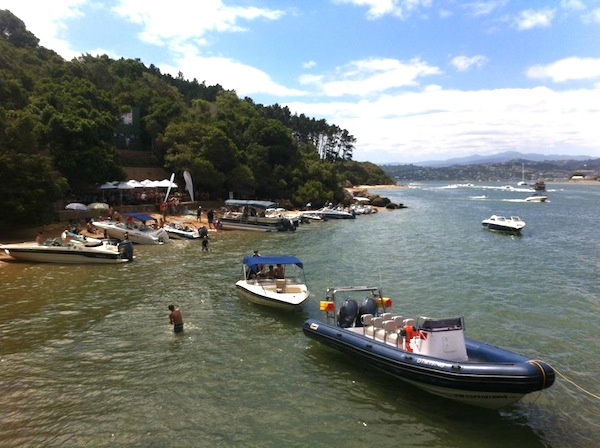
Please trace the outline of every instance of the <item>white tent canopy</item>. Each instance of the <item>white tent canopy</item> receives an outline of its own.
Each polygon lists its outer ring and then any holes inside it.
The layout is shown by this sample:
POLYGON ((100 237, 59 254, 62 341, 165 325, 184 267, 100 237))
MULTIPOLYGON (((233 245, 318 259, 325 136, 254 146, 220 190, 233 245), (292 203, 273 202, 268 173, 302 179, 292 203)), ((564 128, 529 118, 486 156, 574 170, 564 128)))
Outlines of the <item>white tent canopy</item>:
POLYGON ((168 179, 158 180, 154 180, 146 179, 140 182, 136 180, 106 182, 99 187, 101 189, 120 189, 124 190, 136 188, 178 188, 177 184, 173 182, 173 183, 168 179))

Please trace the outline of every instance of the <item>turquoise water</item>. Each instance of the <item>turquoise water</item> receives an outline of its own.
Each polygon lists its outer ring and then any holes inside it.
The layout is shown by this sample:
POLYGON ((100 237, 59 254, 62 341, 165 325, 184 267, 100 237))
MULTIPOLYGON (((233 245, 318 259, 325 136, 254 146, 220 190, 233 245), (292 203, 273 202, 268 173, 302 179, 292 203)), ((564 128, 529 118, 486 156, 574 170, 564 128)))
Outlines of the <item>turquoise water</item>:
POLYGON ((318 302, 328 286, 376 285, 393 300, 393 311, 406 317, 464 315, 469 336, 549 362, 564 376, 589 392, 600 394, 596 378, 600 367, 599 297, 600 249, 600 185, 550 184, 547 204, 519 202, 527 193, 470 187, 444 188, 445 184, 424 184, 416 188, 376 190, 380 194, 409 207, 350 220, 303 225, 295 234, 235 232, 213 236, 210 253, 201 253, 199 243, 183 241, 160 247, 136 246, 137 262, 122 266, 63 266, 0 262, 0 440, 2 447, 41 446, 246 446, 259 447, 350 446, 505 447, 591 447, 600 444, 600 402, 559 376, 553 387, 498 412, 470 408, 429 395, 366 367, 305 337, 300 330, 305 317, 320 317, 318 302), (265 254, 297 254, 305 263, 308 284, 313 296, 298 313, 281 313, 244 302, 236 296, 234 284, 241 274, 241 258, 256 249, 265 254), (481 220, 492 214, 518 215, 528 224, 520 237, 483 230, 481 220), (169 303, 180 305, 187 326, 183 337, 173 335, 167 319, 169 303))

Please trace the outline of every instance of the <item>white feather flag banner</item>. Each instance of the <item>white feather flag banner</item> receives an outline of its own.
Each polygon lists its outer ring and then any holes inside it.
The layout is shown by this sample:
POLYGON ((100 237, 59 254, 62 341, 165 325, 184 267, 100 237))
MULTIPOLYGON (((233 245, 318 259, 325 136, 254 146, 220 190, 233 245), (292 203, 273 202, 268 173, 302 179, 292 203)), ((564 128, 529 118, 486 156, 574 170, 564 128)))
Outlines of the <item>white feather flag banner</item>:
POLYGON ((165 202, 166 202, 168 198, 172 187, 174 183, 174 181, 175 173, 172 173, 171 178, 170 176, 169 186, 167 190, 165 198, 165 202))
POLYGON ((183 176, 186 184, 186 188, 190 195, 192 203, 193 201, 194 203, 194 192, 192 179, 191 175, 188 171, 184 171, 183 176))

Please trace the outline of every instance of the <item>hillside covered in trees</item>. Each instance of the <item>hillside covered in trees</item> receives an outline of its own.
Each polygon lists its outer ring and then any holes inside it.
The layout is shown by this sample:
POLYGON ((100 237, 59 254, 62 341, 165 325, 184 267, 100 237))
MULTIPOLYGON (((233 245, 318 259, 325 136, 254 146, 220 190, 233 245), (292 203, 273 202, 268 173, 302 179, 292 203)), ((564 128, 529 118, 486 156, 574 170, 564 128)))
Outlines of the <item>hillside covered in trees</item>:
POLYGON ((195 191, 210 199, 222 199, 231 191, 239 198, 284 200, 299 207, 309 201, 316 205, 344 200, 343 185, 362 184, 390 184, 393 180, 375 164, 354 162, 351 157, 356 140, 349 132, 323 120, 291 113, 286 106, 257 104, 250 98, 239 98, 235 92, 194 80, 188 82, 181 73, 175 78, 139 60, 125 59, 114 60, 105 55, 96 57, 86 54, 67 62, 53 51, 40 46, 38 40, 20 19, 7 10, 0 10, 0 172, 3 180, 3 213, 0 217, 0 229, 24 223, 41 223, 52 219, 54 202, 68 195, 76 195, 96 188, 106 181, 125 180, 125 166, 136 164, 161 167, 180 176, 185 169, 192 174, 195 191))

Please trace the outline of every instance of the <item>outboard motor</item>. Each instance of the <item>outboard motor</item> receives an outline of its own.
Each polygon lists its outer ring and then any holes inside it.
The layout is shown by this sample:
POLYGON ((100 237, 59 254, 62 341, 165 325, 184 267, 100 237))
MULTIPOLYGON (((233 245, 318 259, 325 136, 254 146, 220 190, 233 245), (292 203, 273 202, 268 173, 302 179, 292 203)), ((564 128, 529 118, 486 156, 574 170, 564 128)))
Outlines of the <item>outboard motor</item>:
POLYGON ((358 309, 358 305, 356 301, 352 299, 346 299, 343 303, 338 312, 338 326, 344 328, 348 328, 352 326, 354 322, 357 315, 358 309))
POLYGON ((119 251, 121 255, 121 257, 126 259, 130 261, 133 261, 133 244, 130 240, 126 240, 119 243, 118 244, 119 251))
POLYGON ((373 316, 377 316, 377 305, 375 299, 372 297, 366 297, 363 301, 358 311, 355 322, 355 327, 363 327, 361 316, 365 314, 372 314, 373 316))

